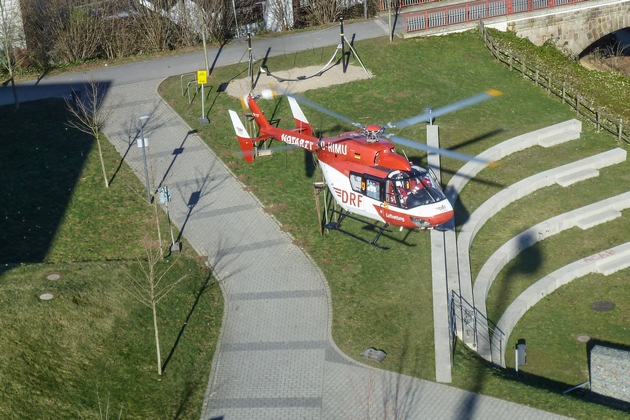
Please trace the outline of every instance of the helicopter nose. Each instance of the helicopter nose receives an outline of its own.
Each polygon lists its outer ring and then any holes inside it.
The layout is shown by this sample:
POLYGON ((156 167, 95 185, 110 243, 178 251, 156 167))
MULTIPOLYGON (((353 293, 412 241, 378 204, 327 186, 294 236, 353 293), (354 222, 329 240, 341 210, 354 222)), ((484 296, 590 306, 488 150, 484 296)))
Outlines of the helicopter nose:
POLYGON ((444 212, 434 216, 425 218, 421 218, 411 217, 412 222, 416 225, 416 227, 425 229, 432 228, 442 225, 446 223, 452 219, 454 213, 452 209, 451 209, 444 212))
POLYGON ((454 213, 452 209, 451 209, 434 217, 429 220, 428 221, 434 226, 442 225, 443 224, 449 221, 453 218, 454 213))

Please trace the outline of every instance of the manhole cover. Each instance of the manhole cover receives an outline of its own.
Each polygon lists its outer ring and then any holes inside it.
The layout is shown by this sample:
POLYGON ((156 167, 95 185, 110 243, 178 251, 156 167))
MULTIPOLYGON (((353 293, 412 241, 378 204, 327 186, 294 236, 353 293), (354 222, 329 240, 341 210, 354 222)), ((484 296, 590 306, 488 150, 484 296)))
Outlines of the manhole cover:
POLYGON ((54 280, 58 280, 61 278, 61 274, 59 273, 50 273, 45 276, 46 281, 47 280, 54 281, 54 280))
POLYGON ((45 301, 52 300, 54 297, 55 299, 55 294, 51 292, 41 292, 38 296, 39 299, 43 301, 45 301))
POLYGON ((586 335, 579 335, 578 334, 577 339, 579 342, 584 343, 588 342, 591 338, 590 336, 586 335))
POLYGON ((601 312, 610 311, 614 309, 616 305, 612 302, 608 301, 596 301, 591 304, 591 309, 595 311, 601 312))

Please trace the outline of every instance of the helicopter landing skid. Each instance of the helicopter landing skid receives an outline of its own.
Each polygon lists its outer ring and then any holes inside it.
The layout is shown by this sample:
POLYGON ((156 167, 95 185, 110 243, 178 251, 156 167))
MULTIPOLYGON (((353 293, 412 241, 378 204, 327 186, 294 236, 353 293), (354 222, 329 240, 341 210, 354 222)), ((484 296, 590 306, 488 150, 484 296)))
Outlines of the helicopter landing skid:
POLYGON ((339 219, 335 222, 331 222, 325 225, 325 228, 329 230, 335 230, 345 234, 354 238, 358 240, 374 246, 381 249, 386 250, 390 247, 385 247, 378 244, 377 242, 384 231, 392 232, 386 228, 390 225, 386 223, 384 226, 380 226, 374 223, 371 223, 353 216, 351 214, 349 211, 343 212, 336 210, 330 210, 339 215, 339 219), (345 230, 341 228, 341 224, 346 217, 356 220, 365 224, 371 226, 377 230, 376 234, 372 241, 370 241, 355 234, 345 230))

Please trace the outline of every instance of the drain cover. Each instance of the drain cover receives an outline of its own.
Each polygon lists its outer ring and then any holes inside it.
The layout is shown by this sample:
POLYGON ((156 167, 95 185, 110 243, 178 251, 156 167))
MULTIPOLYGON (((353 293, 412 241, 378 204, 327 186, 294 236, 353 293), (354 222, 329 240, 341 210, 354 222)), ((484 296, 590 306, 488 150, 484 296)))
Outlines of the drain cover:
POLYGON ((602 312, 610 311, 614 309, 616 305, 612 302, 608 301, 596 301, 591 304, 591 309, 595 311, 602 312))
POLYGON ((53 299, 54 297, 55 299, 55 294, 51 292, 42 292, 38 294, 38 298, 43 301, 48 301, 53 299))

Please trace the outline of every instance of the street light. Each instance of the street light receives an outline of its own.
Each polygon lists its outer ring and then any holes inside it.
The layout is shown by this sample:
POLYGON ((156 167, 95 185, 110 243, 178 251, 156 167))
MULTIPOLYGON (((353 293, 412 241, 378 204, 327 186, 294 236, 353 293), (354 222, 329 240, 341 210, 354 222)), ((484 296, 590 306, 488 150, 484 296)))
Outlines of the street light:
POLYGON ((147 121, 150 117, 150 115, 143 115, 138 118, 140 122, 141 137, 138 141, 138 147, 141 147, 143 152, 144 168, 145 181, 145 185, 147 193, 147 199, 148 203, 151 203, 151 197, 149 185, 148 169, 147 165, 146 148, 148 145, 148 139, 145 138, 143 128, 147 121))

